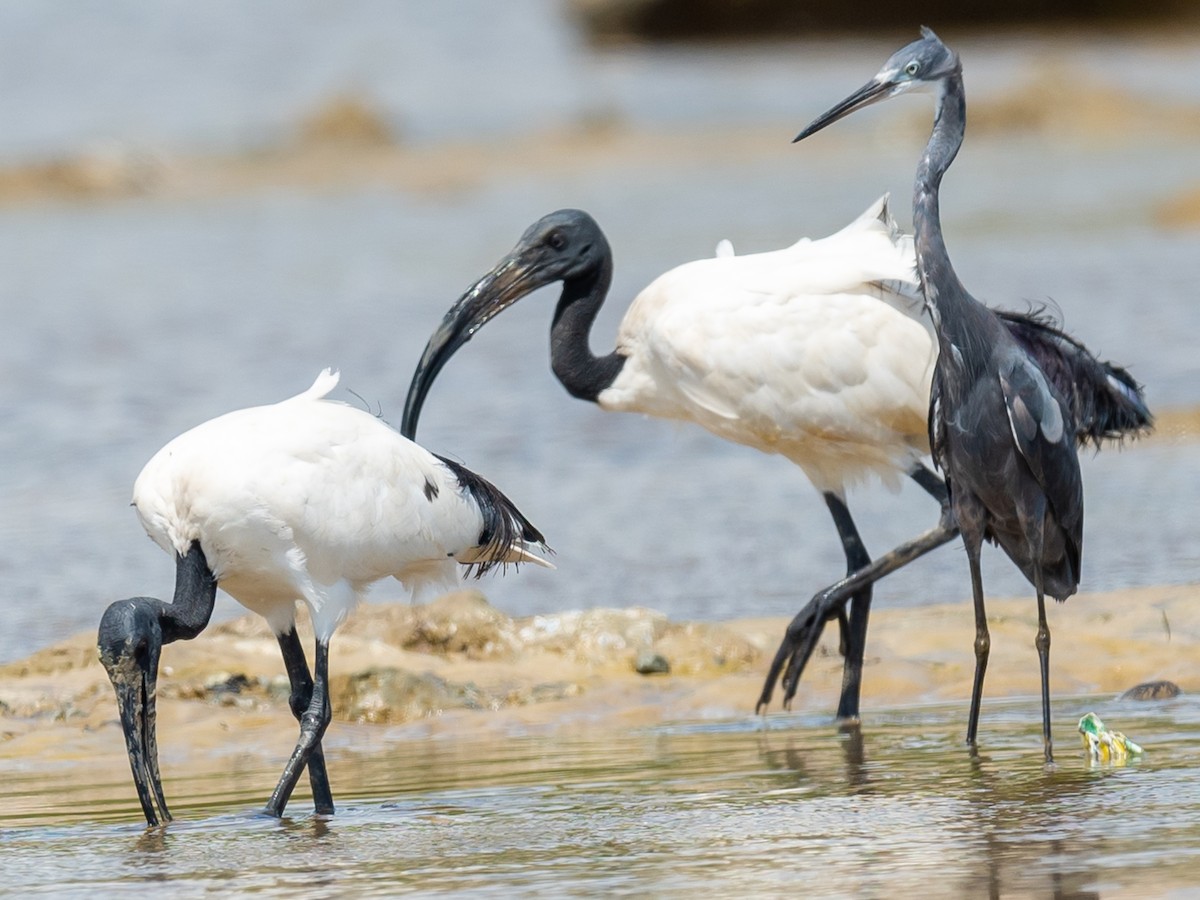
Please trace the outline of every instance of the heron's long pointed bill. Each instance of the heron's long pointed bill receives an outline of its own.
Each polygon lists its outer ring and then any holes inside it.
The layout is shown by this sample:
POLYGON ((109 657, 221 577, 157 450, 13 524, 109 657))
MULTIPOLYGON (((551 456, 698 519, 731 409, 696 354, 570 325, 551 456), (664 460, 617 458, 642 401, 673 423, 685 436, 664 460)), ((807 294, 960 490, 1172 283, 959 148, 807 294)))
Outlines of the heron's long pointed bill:
POLYGON ((148 824, 153 827, 171 821, 172 817, 165 802, 159 769, 156 739, 156 665, 152 668, 130 660, 126 660, 108 670, 115 691, 132 773, 139 799, 148 824))
POLYGON ((793 143, 806 138, 857 110, 887 98, 895 85, 889 82, 874 79, 813 121, 793 139, 793 143))
POLYGON ((414 373, 406 399, 400 431, 407 438, 414 440, 421 410, 426 396, 440 371, 458 349, 468 342, 487 321, 541 285, 536 279, 534 270, 521 264, 515 250, 477 282, 453 305, 429 340, 414 373))

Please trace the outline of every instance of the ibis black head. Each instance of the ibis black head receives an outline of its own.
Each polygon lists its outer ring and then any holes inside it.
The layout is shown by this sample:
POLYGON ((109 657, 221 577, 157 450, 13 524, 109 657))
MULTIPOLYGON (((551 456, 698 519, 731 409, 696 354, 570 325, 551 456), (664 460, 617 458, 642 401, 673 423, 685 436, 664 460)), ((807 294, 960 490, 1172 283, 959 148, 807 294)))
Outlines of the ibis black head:
POLYGON ((137 792, 148 823, 152 826, 167 822, 172 818, 165 802, 159 769, 156 739, 156 681, 163 636, 160 622, 161 602, 152 598, 138 597, 115 602, 108 607, 100 622, 97 645, 100 659, 108 674, 116 694, 121 722, 137 792))
POLYGON ((958 55, 944 44, 930 28, 922 27, 922 38, 895 52, 869 82, 815 120, 796 136, 798 142, 855 111, 882 100, 915 90, 937 91, 947 78, 961 71, 961 64, 958 55))
POLYGON ((612 260, 607 238, 594 219, 586 211, 565 209, 546 215, 527 229, 515 247, 454 304, 428 342, 416 369, 408 392, 400 431, 412 440, 425 396, 443 365, 490 319, 537 289, 559 281, 566 283, 591 278, 612 260))

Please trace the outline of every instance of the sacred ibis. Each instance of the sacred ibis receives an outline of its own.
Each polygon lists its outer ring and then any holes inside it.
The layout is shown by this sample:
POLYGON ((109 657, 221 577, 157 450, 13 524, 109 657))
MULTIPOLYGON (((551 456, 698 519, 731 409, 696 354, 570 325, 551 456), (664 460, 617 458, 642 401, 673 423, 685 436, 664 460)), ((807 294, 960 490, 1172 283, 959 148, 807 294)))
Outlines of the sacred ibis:
POLYGON ((461 465, 424 450, 366 411, 327 398, 339 376, 326 369, 308 390, 283 402, 234 411, 203 423, 170 441, 147 463, 134 484, 133 504, 146 533, 176 561, 174 602, 141 596, 112 603, 103 615, 98 632, 98 651, 115 690, 135 785, 148 825, 171 820, 162 789, 156 741, 156 681, 162 644, 195 638, 208 624, 218 586, 247 608, 263 616, 278 639, 291 685, 290 707, 301 725, 298 742, 264 811, 279 817, 307 765, 317 814, 334 813, 321 742, 332 715, 327 683, 330 639, 373 582, 392 576, 411 591, 454 587, 460 565, 473 567, 477 575, 501 564, 528 562, 549 565, 531 550, 546 547, 540 533, 497 488, 461 465), (297 602, 307 605, 316 635, 315 664, 311 676, 295 626, 297 602))

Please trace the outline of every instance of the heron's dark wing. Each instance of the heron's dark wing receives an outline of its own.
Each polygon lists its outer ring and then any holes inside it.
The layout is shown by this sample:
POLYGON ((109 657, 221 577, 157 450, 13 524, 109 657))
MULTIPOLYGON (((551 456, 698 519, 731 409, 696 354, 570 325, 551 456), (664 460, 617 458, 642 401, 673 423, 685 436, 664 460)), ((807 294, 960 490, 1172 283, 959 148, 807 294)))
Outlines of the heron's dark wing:
POLYGON ((1051 388, 1044 373, 1022 352, 1015 346, 997 368, 1015 446, 1039 484, 1058 521, 1077 546, 1081 545, 1083 510, 1082 485, 1070 416, 1065 404, 1051 388))
POLYGON ((935 466, 945 473, 944 456, 946 449, 946 425, 944 421, 941 376, 941 368, 936 368, 932 379, 927 427, 932 458, 935 466))

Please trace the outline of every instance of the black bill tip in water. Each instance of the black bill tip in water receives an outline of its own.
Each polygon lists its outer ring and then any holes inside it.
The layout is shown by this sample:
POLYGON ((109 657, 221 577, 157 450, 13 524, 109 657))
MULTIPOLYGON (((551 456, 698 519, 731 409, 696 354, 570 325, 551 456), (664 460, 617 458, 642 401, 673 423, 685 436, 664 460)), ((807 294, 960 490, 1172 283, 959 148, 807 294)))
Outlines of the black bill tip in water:
POLYGON ((147 823, 152 827, 167 823, 172 819, 163 794, 156 739, 156 678, 162 639, 158 616, 150 605, 156 602, 146 598, 134 598, 113 603, 102 617, 98 637, 99 655, 113 685, 135 786, 147 823))

